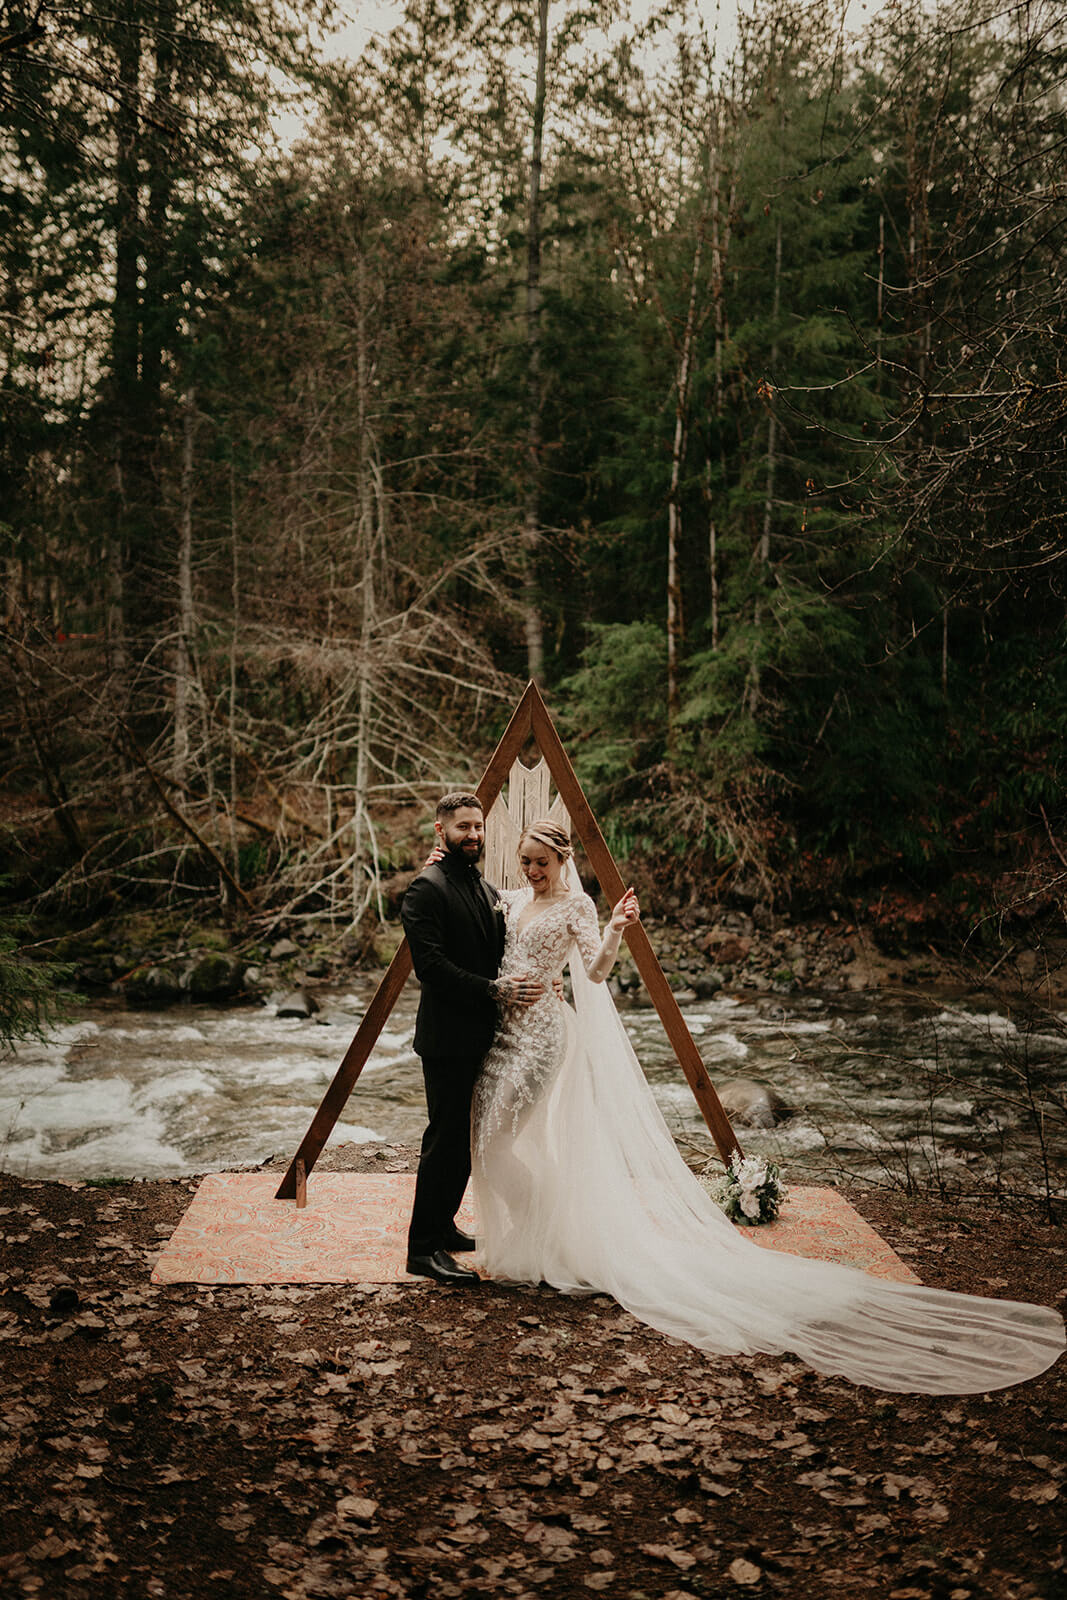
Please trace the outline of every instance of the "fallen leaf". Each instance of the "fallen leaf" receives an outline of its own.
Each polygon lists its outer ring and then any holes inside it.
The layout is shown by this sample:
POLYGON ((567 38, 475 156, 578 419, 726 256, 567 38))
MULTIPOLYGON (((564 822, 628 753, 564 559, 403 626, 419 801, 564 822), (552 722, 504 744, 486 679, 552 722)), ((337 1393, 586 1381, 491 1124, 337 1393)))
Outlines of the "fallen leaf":
POLYGON ((1020 1501, 1032 1502, 1040 1504, 1048 1503, 1059 1497, 1059 1487, 1050 1481, 1027 1489, 1013 1487, 1010 1491, 1011 1498, 1020 1501))
POLYGON ((338 1516, 363 1521, 370 1521, 378 1511, 378 1501, 354 1495, 347 1495, 340 1498, 336 1503, 335 1509, 338 1516))
POLYGON ((689 1413, 673 1403, 667 1403, 658 1408, 658 1416, 667 1422, 679 1426, 683 1426, 691 1420, 689 1413))
POLYGON ((728 1572, 733 1581, 741 1585, 749 1586, 760 1582, 762 1575, 762 1571, 760 1567, 742 1558, 738 1558, 731 1562, 728 1572))
POLYGON ((640 1544, 641 1551, 655 1559, 670 1563, 682 1570, 688 1570, 696 1564, 696 1557, 684 1550, 675 1546, 663 1544, 640 1544))

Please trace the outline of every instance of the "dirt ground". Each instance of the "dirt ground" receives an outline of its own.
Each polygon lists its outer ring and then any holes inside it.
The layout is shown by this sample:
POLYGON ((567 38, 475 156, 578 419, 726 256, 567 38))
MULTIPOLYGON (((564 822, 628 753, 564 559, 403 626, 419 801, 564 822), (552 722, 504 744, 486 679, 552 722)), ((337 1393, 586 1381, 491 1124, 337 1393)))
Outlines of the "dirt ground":
MULTIPOLYGON (((59 1599, 380 1596, 624 1597, 628 1600, 875 1595, 882 1600, 1012 1600, 1065 1593, 1066 1363, 1023 1388, 961 1399, 889 1396, 817 1376, 791 1359, 709 1357, 648 1330, 605 1298, 568 1299, 546 1289, 446 1290, 429 1283, 356 1287, 152 1287, 150 1265, 187 1205, 196 1181, 70 1186, 0 1177, 0 1351, 4 1378, 0 1406, 0 1593, 59 1599)), ((928 1283, 1060 1306, 1067 1296, 1065 1229, 856 1188, 851 1200, 928 1283)), ((345 1164, 402 1168, 411 1151, 362 1147, 345 1164)))

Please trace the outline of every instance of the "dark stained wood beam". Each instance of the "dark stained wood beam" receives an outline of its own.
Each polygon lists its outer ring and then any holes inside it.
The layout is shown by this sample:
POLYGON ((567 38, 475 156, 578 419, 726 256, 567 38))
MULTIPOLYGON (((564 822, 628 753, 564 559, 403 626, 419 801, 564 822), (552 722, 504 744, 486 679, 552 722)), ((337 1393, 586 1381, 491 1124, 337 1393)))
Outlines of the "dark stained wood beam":
MULTIPOLYGON (((639 971, 722 1159, 727 1163, 740 1146, 642 923, 637 923, 625 930, 625 937, 639 971)), ((609 904, 614 906, 627 887, 612 856, 539 691, 534 686, 533 731, 542 756, 546 759, 558 790, 609 904)))
MULTIPOLYGON (((413 968, 410 951, 405 937, 383 977, 335 1075, 327 1089, 274 1198, 296 1200, 298 1195, 297 1171, 302 1166, 305 1183, 346 1104, 413 968)), ((486 815, 499 794, 511 766, 531 737, 531 708, 534 686, 530 684, 520 699, 476 790, 486 815)))

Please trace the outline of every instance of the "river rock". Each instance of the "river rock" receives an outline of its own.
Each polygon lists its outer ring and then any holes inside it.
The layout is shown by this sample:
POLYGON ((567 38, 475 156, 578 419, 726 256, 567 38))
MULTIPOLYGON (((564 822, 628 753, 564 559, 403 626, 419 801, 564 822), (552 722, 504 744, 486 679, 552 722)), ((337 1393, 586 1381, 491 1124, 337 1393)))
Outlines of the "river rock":
POLYGON ((701 972, 692 974, 690 980, 690 986, 699 999, 706 999, 711 997, 724 987, 725 977, 723 972, 717 968, 713 967, 701 972))
POLYGON ((136 1008, 164 1007, 175 1003, 183 997, 179 973, 167 968, 153 965, 136 968, 123 982, 122 989, 127 1005, 136 1008))
POLYGON ((193 1000, 207 1000, 227 998, 241 991, 244 974, 244 963, 234 956, 222 953, 211 953, 198 959, 183 976, 182 985, 193 1000))
POLYGON ((752 948, 752 937, 736 935, 725 930, 717 929, 708 934, 702 942, 703 950, 716 961, 733 965, 744 962, 752 948))
POLYGON ((752 1079, 738 1078, 723 1081, 715 1090, 730 1120, 744 1126, 762 1128, 769 1128, 793 1115, 793 1110, 771 1086, 752 1079))
POLYGON ((276 1016, 280 1018, 291 1017, 307 1019, 320 1010, 318 1003, 306 990, 300 989, 289 992, 279 1002, 276 1009, 276 1016))
POLYGON ((288 959, 301 954, 300 947, 287 937, 277 941, 271 948, 269 952, 269 958, 273 961, 288 959))

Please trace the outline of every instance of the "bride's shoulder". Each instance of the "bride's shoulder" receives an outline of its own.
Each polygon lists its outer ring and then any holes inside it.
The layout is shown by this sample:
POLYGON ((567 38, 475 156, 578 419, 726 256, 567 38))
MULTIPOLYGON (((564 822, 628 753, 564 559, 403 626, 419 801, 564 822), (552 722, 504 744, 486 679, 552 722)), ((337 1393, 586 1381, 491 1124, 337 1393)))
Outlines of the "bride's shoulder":
POLYGON ((591 896, 582 889, 569 897, 572 916, 588 920, 589 916, 596 918, 596 906, 591 896))

